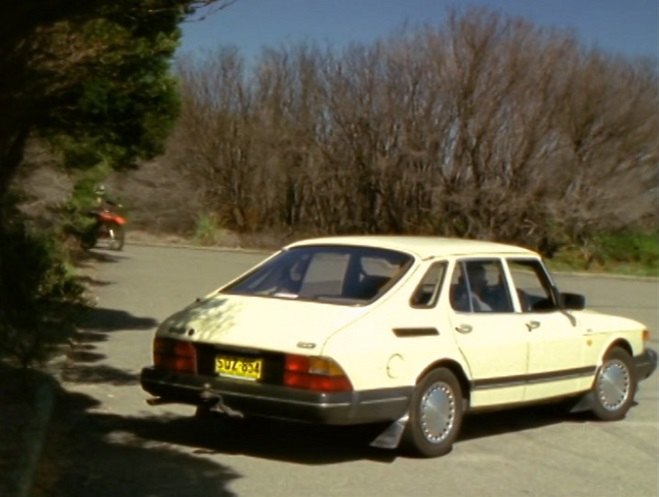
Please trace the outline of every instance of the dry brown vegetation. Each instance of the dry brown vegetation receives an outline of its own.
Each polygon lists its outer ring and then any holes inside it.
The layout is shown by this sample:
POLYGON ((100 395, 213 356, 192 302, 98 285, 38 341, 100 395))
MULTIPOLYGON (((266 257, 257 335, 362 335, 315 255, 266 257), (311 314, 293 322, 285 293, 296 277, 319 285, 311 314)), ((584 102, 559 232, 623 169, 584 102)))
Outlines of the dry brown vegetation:
POLYGON ((515 241, 550 254, 563 244, 585 243, 593 233, 646 223, 656 228, 657 142, 657 73, 650 63, 620 59, 585 49, 564 33, 543 31, 521 20, 505 18, 486 10, 453 13, 441 27, 399 34, 369 46, 352 46, 340 53, 308 45, 266 50, 252 68, 235 49, 224 48, 209 56, 179 60, 178 68, 184 108, 162 164, 183 178, 175 184, 187 208, 198 208, 197 214, 213 215, 221 227, 237 232, 324 233, 406 233, 447 235, 515 241))

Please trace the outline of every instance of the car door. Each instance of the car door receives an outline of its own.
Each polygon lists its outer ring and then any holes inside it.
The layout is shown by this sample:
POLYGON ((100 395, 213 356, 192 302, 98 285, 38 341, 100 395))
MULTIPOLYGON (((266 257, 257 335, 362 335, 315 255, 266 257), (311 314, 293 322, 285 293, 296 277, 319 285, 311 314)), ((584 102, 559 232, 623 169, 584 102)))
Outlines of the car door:
POLYGON ((516 305, 525 327, 526 341, 528 345, 528 362, 524 400, 534 400, 567 394, 587 388, 594 367, 584 367, 583 361, 586 338, 575 315, 559 308, 558 301, 558 294, 550 277, 540 260, 532 258, 511 258, 506 261, 515 290, 514 295, 517 301, 516 305))
POLYGON ((523 401, 524 389, 524 379, 527 369, 527 333, 519 315, 515 313, 513 301, 502 261, 497 258, 464 259, 457 260, 453 268, 449 295, 451 320, 456 341, 465 361, 469 367, 472 381, 471 404, 473 408, 523 401))

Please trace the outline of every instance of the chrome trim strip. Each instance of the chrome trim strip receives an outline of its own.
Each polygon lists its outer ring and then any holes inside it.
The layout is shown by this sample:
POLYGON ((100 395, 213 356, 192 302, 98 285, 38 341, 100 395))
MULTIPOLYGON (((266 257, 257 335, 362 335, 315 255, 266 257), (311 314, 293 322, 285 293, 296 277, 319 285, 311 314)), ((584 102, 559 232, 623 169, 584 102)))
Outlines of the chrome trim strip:
POLYGON ((595 376, 596 366, 588 366, 586 367, 578 368, 567 370, 547 372, 509 377, 491 378, 472 381, 473 389, 478 390, 505 388, 516 386, 528 385, 568 380, 591 376, 595 376))
POLYGON ((381 404, 393 402, 406 402, 410 399, 407 397, 402 396, 400 397, 395 397, 378 399, 370 400, 362 400, 359 404, 368 405, 381 404))

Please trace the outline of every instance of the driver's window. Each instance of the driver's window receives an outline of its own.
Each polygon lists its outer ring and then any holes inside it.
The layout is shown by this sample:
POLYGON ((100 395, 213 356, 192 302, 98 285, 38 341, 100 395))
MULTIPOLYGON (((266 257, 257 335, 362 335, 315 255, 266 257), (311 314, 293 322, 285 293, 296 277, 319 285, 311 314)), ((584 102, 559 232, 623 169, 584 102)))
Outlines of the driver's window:
POLYGON ((534 259, 513 259, 508 261, 509 270, 513 280, 522 312, 535 312, 550 311, 558 309, 552 293, 552 286, 548 276, 540 262, 534 259))

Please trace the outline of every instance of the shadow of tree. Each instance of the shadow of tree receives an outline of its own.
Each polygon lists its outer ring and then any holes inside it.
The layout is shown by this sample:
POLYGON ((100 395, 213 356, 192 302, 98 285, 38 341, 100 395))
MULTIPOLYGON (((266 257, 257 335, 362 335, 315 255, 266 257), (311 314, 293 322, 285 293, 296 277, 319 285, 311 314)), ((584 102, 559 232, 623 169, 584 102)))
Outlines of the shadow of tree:
POLYGON ((136 317, 126 311, 101 308, 87 308, 79 319, 78 328, 68 340, 69 348, 66 352, 66 360, 61 371, 62 380, 79 383, 106 383, 116 385, 137 385, 140 381, 135 373, 122 370, 105 365, 96 365, 92 364, 104 359, 107 355, 96 352, 96 343, 108 341, 108 333, 123 330, 151 330, 159 323, 153 318, 136 317))
MULTIPOLYGON (((95 362, 102 359, 106 356, 89 350, 82 350, 81 347, 76 347, 76 349, 68 353, 68 358, 73 361, 77 363, 84 362, 95 362)), ((90 347, 89 345, 85 347, 90 347)))
POLYGON ((36 421, 40 416, 37 410, 40 406, 38 393, 52 384, 52 378, 41 371, 13 367, 0 361, 0 495, 5 496, 20 495, 21 477, 29 466, 30 462, 30 451, 26 449, 27 435, 35 431, 36 421))
POLYGON ((100 280, 88 275, 79 275, 81 276, 76 276, 76 280, 81 284, 88 286, 95 287, 108 286, 114 284, 114 282, 100 280))
MULTIPOLYGON (((139 421, 88 411, 99 403, 86 395, 70 393, 62 390, 58 394, 56 407, 32 493, 35 497, 113 497, 120 495, 135 497, 151 497, 210 496, 228 497, 236 495, 226 488, 229 483, 240 476, 225 466, 162 444, 139 438, 126 431, 126 427, 139 421)), ((138 423, 164 423, 146 418, 138 423)))
POLYGON ((108 332, 122 330, 144 330, 154 328, 159 322, 153 318, 145 317, 137 317, 125 311, 121 310, 101 308, 94 307, 89 309, 81 315, 79 322, 79 327, 86 331, 87 330, 94 332, 108 332))
POLYGON ((117 386, 135 385, 139 384, 139 379, 136 374, 108 366, 104 365, 85 366, 77 364, 72 364, 63 368, 61 372, 62 379, 69 382, 93 384, 105 383, 117 386))

